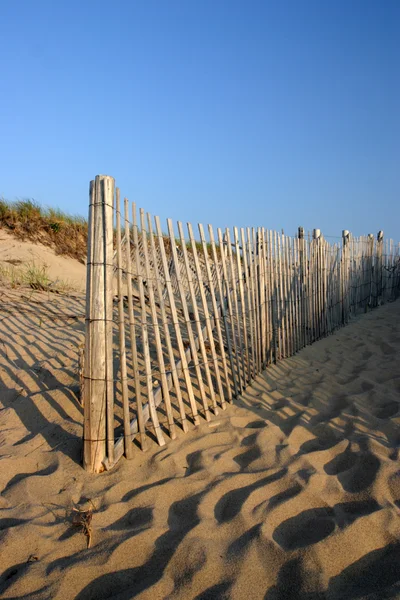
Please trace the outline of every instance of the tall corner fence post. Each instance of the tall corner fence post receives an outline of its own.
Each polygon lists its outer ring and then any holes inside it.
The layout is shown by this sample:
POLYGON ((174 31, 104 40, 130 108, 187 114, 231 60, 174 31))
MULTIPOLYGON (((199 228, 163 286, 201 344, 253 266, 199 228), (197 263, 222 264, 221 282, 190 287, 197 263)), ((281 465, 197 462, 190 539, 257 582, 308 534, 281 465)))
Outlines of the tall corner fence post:
POLYGON ((98 175, 90 184, 90 194, 88 228, 87 274, 85 329, 84 419, 83 467, 88 471, 98 473, 103 470, 106 459, 112 460, 112 451, 114 446, 113 409, 112 337, 113 283, 112 254, 113 232, 114 180, 111 176, 98 175))

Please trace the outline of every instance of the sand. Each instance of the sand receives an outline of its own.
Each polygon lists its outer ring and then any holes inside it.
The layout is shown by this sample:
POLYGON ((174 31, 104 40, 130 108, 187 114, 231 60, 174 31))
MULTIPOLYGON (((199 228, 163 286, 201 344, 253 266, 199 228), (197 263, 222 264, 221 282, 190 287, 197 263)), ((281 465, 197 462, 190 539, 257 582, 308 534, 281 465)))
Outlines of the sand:
POLYGON ((21 240, 18 239, 5 229, 0 227, 0 267, 4 267, 9 268, 13 266, 19 268, 29 265, 34 265, 39 268, 44 266, 50 280, 56 287, 61 285, 84 292, 86 284, 86 266, 76 260, 61 255, 57 255, 53 249, 42 244, 21 240))
POLYGON ((133 461, 121 460, 115 469, 98 476, 85 473, 81 467, 82 408, 79 403, 77 347, 83 341, 84 295, 76 293, 74 297, 5 288, 0 291, 0 519, 0 598, 100 600, 106 598, 174 599, 242 599, 246 600, 400 598, 400 468, 398 453, 400 438, 400 374, 398 366, 400 347, 400 302, 391 303, 360 317, 330 337, 271 368, 234 404, 209 423, 205 422, 161 448, 151 441, 146 454, 135 448, 133 461), (92 544, 88 550, 86 536, 73 523, 77 513, 73 509, 92 510, 92 544))

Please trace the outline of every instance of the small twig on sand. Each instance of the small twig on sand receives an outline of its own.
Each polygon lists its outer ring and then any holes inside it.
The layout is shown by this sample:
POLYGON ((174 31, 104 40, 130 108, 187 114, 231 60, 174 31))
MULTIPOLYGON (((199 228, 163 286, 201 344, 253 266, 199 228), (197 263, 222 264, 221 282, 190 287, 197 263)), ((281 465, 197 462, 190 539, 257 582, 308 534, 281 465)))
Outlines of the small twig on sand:
POLYGON ((90 548, 91 544, 92 536, 92 531, 91 524, 93 513, 92 509, 84 510, 77 508, 73 508, 73 510, 76 514, 74 513, 72 522, 75 527, 81 527, 82 533, 86 536, 87 540, 87 548, 90 548))

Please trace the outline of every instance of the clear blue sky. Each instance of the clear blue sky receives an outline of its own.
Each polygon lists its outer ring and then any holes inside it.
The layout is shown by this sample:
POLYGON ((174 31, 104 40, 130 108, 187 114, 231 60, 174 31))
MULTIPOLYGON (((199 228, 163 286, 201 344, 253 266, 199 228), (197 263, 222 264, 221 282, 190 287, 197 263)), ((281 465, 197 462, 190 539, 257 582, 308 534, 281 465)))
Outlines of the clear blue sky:
POLYGON ((386 235, 400 240, 400 2, 396 0, 271 1, 201 0, 118 1, 90 0, 0 0, 0 195, 9 199, 31 197, 42 203, 86 216, 89 179, 100 173, 113 175, 124 194, 155 215, 219 226, 264 226, 294 234, 299 224, 307 228, 319 227, 326 235, 339 235, 344 227, 356 235, 384 229, 386 235))

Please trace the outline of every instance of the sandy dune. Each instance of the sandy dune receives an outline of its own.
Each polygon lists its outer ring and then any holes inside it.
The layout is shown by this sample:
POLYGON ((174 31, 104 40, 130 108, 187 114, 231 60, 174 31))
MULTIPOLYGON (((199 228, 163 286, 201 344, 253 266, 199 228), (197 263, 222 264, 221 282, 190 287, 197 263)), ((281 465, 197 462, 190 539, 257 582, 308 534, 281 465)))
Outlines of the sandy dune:
POLYGON ((137 449, 133 461, 122 460, 113 471, 98 476, 85 473, 80 467, 82 410, 78 402, 77 346, 83 339, 84 295, 69 298, 36 292, 3 290, 1 298, 0 344, 0 549, 1 559, 0 598, 100 600, 104 598, 199 599, 373 599, 400 598, 400 469, 398 458, 400 435, 400 374, 398 366, 400 347, 400 302, 389 304, 361 317, 337 333, 268 370, 242 398, 213 421, 202 425, 160 449, 153 441, 145 455, 137 449), (73 525, 74 507, 93 508, 92 546, 87 550, 85 535, 73 525))
POLYGON ((0 266, 8 268, 13 265, 18 268, 22 265, 33 264, 39 267, 45 266, 51 282, 56 284, 61 282, 77 290, 84 291, 86 284, 86 266, 74 259, 59 255, 56 255, 53 249, 45 245, 28 241, 19 240, 5 229, 0 227, 0 266))

